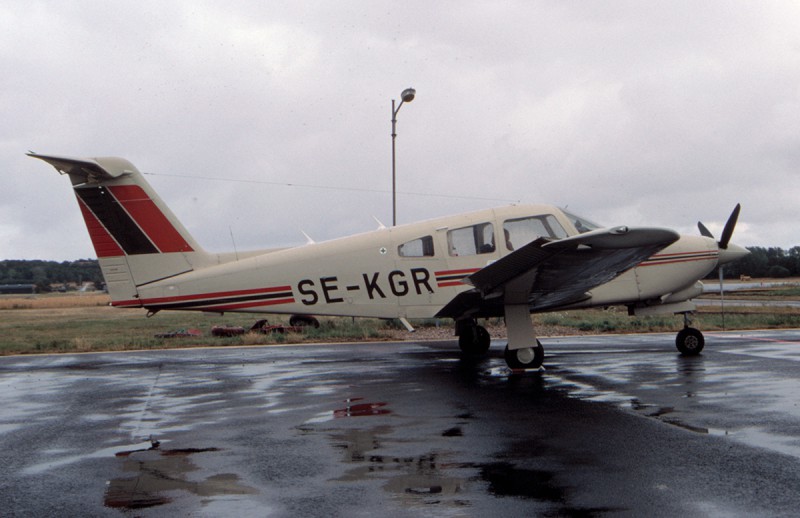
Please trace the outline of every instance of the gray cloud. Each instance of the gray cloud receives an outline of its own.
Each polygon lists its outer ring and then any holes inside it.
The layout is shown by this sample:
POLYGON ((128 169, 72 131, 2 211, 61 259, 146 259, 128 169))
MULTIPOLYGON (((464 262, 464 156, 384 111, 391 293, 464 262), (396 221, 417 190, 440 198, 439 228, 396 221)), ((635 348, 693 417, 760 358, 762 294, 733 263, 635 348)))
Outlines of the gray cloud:
POLYGON ((0 257, 70 259, 94 255, 67 182, 46 165, 23 156, 26 150, 79 156, 122 155, 136 164, 202 244, 212 250, 230 249, 232 232, 239 249, 304 242, 300 228, 319 241, 375 228, 373 216, 390 223, 390 102, 407 85, 418 89, 418 98, 400 111, 398 127, 398 216, 400 223, 516 201, 562 204, 607 224, 663 225, 694 234, 698 218, 717 232, 737 201, 744 206, 735 240, 742 245, 798 246, 795 217, 800 188, 795 172, 800 156, 800 64, 799 7, 793 2, 617 2, 609 5, 578 2, 461 2, 454 4, 367 2, 226 2, 9 2, 0 6, 0 162, 5 186, 0 197, 0 257))

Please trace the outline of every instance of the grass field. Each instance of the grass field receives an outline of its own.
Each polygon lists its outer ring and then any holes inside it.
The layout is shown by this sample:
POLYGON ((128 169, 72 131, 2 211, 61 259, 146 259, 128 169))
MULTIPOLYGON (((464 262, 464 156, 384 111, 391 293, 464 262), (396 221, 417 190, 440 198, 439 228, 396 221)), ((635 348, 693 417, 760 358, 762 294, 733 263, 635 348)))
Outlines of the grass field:
MULTIPOLYGON (((20 296, 0 296, 0 355, 60 352, 82 352, 227 345, 250 345, 329 341, 453 339, 451 321, 412 322, 420 331, 412 336, 392 322, 373 319, 321 318, 321 327, 299 334, 250 334, 229 338, 211 337, 210 328, 214 325, 231 324, 248 328, 259 316, 243 314, 209 315, 193 312, 163 311, 148 319, 143 310, 126 310, 109 307, 108 294, 81 293, 20 296), (202 331, 202 336, 189 338, 156 338, 154 334, 180 329, 193 329, 202 331)), ((684 324, 680 316, 629 317, 624 308, 612 308, 605 310, 601 309, 547 313, 534 316, 535 325, 542 336, 572 334, 678 331, 684 324)), ((800 310, 788 308, 743 308, 727 307, 724 329, 746 329, 800 327, 800 310)), ((694 325, 704 331, 723 329, 722 317, 717 309, 702 307, 694 317, 694 325)), ((747 297, 765 300, 800 299, 797 288, 780 288, 768 292, 754 293, 747 297)), ((485 323, 493 337, 502 337, 505 330, 501 319, 494 319, 485 323)), ((269 321, 286 323, 286 317, 268 315, 269 321)))

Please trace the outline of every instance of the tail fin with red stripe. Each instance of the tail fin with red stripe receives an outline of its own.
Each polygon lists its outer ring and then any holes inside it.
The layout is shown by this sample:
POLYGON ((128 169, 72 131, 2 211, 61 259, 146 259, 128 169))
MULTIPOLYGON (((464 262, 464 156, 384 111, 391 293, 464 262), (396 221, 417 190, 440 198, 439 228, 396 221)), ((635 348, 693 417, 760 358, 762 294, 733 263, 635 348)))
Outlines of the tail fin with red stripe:
POLYGON ((138 306, 138 287, 149 283, 185 273, 207 264, 209 258, 152 188, 133 164, 121 158, 103 157, 85 159, 42 155, 29 153, 33 157, 46 161, 61 173, 69 176, 87 227, 114 305, 127 306, 138 306))

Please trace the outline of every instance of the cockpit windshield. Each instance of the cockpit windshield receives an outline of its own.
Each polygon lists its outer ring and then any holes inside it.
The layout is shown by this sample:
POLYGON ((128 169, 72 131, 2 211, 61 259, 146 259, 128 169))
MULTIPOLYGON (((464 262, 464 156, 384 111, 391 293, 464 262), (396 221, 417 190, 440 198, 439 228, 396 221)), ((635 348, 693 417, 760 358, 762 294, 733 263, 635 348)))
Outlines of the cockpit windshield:
POLYGON ((604 227, 592 221, 580 216, 574 214, 562 209, 563 212, 567 217, 575 226, 579 233, 584 233, 604 227))

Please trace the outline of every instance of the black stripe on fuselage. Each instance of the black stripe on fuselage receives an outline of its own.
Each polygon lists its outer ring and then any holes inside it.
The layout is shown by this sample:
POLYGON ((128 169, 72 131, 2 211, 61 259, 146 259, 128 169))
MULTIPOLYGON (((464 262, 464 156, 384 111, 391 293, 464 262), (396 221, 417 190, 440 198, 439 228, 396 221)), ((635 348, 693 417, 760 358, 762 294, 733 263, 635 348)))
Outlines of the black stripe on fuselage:
POLYGON ((196 308, 206 306, 213 306, 223 304, 237 303, 262 300, 267 301, 275 299, 288 298, 293 297, 292 290, 284 292, 280 292, 268 294, 258 294, 246 296, 237 296, 213 299, 191 301, 173 302, 149 304, 145 299, 141 304, 150 309, 183 309, 196 308))
POLYGON ((75 189, 76 193, 116 241, 127 255, 149 254, 158 253, 159 251, 125 210, 122 206, 104 186, 88 188, 84 187, 75 189))

